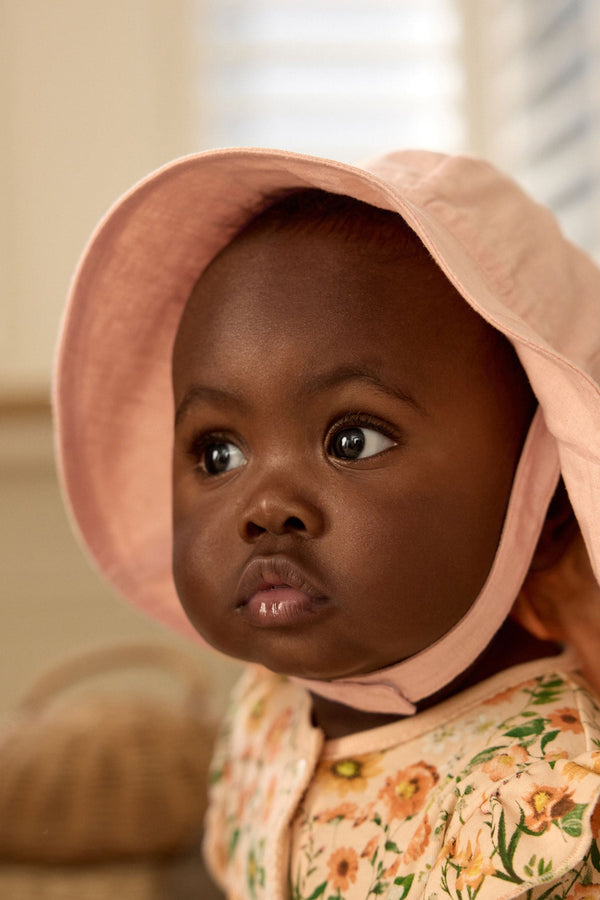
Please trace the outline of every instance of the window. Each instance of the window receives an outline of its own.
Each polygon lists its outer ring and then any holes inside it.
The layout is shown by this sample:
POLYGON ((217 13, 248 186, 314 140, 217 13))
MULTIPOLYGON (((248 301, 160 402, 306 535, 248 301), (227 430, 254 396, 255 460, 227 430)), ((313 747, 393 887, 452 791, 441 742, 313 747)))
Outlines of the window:
POLYGON ((368 0, 197 0, 198 70, 196 96, 201 147, 233 145, 272 146, 356 161, 387 148, 406 146, 481 153, 495 161, 541 201, 553 209, 570 237, 592 252, 600 252, 600 52, 600 4, 588 0, 368 0))
POLYGON ((317 0, 209 0, 198 5, 200 75, 197 99, 203 146, 246 145, 279 147, 354 161, 385 149, 407 145, 455 151, 466 148, 460 18, 452 0, 317 0))
POLYGON ((577 243, 600 256, 600 67, 598 56, 600 33, 600 6, 592 0, 484 0, 479 6, 477 43, 480 57, 477 104, 483 137, 481 150, 509 172, 541 202, 553 209, 568 235, 577 243))

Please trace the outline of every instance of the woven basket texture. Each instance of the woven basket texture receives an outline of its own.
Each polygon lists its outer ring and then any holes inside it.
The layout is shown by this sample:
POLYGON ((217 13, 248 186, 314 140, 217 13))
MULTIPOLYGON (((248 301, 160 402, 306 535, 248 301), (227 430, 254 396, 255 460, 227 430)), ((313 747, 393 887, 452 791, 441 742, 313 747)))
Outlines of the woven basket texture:
MULTIPOLYGON (((207 713, 207 693, 204 672, 192 657, 165 645, 139 645, 102 648, 63 662, 36 682, 0 736, 0 861, 68 864, 158 858, 184 851, 199 841, 206 804, 207 774, 215 728, 207 713), (123 668, 142 666, 161 673, 176 683, 176 699, 102 687, 102 676, 123 668), (69 698, 69 689, 92 676, 99 686, 69 698)), ((114 896, 130 897, 130 893, 115 892, 114 896)), ((1 896, 12 897, 4 889, 1 896)))

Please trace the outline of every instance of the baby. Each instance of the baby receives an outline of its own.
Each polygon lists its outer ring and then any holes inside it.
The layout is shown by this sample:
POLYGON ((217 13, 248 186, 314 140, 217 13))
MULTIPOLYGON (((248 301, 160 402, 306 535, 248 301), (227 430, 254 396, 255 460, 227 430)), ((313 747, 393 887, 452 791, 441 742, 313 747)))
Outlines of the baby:
POLYGON ((600 271, 564 239, 551 218, 485 162, 425 152, 392 153, 362 168, 276 151, 223 150, 179 160, 142 182, 113 209, 89 245, 74 285, 59 356, 56 402, 63 480, 80 529, 101 570, 133 602, 182 631, 192 629, 217 650, 252 663, 236 690, 213 765, 212 804, 207 823, 206 858, 216 880, 231 898, 493 897, 580 897, 600 895, 600 854, 595 841, 600 823, 600 712, 597 705, 600 598, 588 559, 600 559, 600 395, 598 373, 600 271))

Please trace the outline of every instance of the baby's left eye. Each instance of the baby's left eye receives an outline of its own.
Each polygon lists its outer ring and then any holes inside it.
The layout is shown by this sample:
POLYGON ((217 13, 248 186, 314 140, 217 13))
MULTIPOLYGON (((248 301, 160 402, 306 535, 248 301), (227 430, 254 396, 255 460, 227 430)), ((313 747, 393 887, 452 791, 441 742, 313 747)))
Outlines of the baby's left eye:
POLYGON ((375 455, 395 445, 395 441, 388 436, 372 428, 355 426, 338 431, 333 438, 330 445, 330 453, 337 458, 345 460, 351 460, 367 458, 375 455))

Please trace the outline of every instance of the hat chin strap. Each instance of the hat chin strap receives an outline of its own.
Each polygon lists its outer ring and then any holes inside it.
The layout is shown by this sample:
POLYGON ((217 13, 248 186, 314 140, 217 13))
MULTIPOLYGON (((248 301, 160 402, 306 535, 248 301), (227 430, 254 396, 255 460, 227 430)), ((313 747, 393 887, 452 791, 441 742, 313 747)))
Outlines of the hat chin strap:
POLYGON ((498 549, 487 579, 480 593, 465 615, 444 635, 430 646, 398 664, 362 675, 325 681, 297 678, 291 679, 309 690, 331 700, 365 711, 406 715, 416 713, 415 703, 435 693, 450 683, 479 657, 508 616, 529 568, 552 496, 556 488, 560 470, 556 442, 546 427, 542 412, 539 407, 532 421, 517 468, 498 549))

